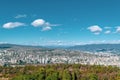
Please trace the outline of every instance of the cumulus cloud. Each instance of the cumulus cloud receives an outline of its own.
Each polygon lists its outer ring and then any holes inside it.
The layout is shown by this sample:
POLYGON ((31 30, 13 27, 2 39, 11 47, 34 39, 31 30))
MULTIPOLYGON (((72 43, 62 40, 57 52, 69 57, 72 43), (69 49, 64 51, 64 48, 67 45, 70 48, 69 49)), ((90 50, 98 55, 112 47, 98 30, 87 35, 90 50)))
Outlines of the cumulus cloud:
POLYGON ((25 26, 25 23, 17 22, 7 22, 9 23, 5 23, 3 26, 3 28, 8 29, 17 28, 15 27, 25 26))
POLYGON ((117 33, 120 33, 120 26, 118 26, 116 30, 117 33))
POLYGON ((105 31, 105 34, 110 34, 111 32, 112 31, 109 30, 105 31))
POLYGON ((93 25, 95 26, 91 26, 87 28, 89 30, 95 34, 97 35, 101 33, 99 32, 102 32, 102 28, 97 25, 93 25))
POLYGON ((20 18, 26 18, 28 16, 25 14, 22 15, 20 14, 14 17, 17 19, 20 18))
POLYGON ((48 26, 49 27, 43 27, 42 31, 47 31, 52 29, 52 28, 48 26))
POLYGON ((37 27, 41 27, 42 29, 42 31, 47 31, 52 29, 52 26, 60 26, 57 24, 52 24, 48 22, 47 22, 43 19, 38 19, 34 20, 31 24, 32 26, 37 27))
POLYGON ((35 20, 30 24, 33 25, 35 27, 40 27, 44 26, 46 22, 44 21, 46 20, 41 19, 37 19, 35 20))

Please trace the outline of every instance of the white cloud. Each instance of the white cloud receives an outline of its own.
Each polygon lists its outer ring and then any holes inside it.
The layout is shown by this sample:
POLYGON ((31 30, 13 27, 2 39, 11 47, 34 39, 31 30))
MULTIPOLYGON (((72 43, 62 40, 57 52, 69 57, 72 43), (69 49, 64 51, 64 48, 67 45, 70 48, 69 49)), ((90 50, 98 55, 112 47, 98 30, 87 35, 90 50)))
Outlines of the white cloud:
POLYGON ((51 46, 51 45, 54 46, 52 45, 57 46, 72 46, 78 43, 73 41, 69 41, 57 40, 46 40, 44 43, 44 45, 51 46))
POLYGON ((52 29, 52 26, 60 26, 57 24, 52 24, 48 22, 47 22, 43 19, 38 19, 34 20, 31 24, 32 26, 37 27, 41 27, 42 29, 42 31, 47 31, 52 29))
POLYGON ((22 15, 20 14, 14 17, 17 19, 20 18, 26 18, 28 16, 25 14, 22 15))
POLYGON ((41 19, 37 19, 35 20, 30 24, 33 25, 35 27, 40 27, 44 26, 46 22, 44 21, 46 20, 41 19))
POLYGON ((17 22, 7 22, 9 23, 5 23, 3 26, 3 28, 10 29, 22 26, 26 26, 25 23, 17 22))
POLYGON ((44 27, 43 26, 42 31, 47 31, 52 29, 52 28, 48 26, 49 27, 44 27))
POLYGON ((89 30, 95 34, 98 34, 96 35, 100 34, 101 31, 102 33, 102 28, 97 25, 93 25, 95 26, 91 26, 87 28, 89 30))
POLYGON ((118 26, 116 30, 117 33, 120 33, 120 26, 118 26))
POLYGON ((112 31, 109 30, 105 31, 105 34, 110 34, 111 32, 112 31))
POLYGON ((60 26, 60 24, 50 24, 48 21, 47 23, 46 21, 45 26, 60 26))

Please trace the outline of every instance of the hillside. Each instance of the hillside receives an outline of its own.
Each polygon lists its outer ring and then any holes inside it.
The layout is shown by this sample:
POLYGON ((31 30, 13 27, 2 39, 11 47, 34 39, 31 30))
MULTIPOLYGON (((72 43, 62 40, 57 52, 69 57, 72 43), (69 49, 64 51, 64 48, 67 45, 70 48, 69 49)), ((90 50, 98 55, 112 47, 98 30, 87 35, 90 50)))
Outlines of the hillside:
POLYGON ((110 52, 114 54, 118 54, 119 56, 120 52, 120 44, 91 44, 87 45, 78 45, 70 47, 67 49, 74 50, 86 51, 94 53, 95 52, 110 52))
POLYGON ((106 66, 93 65, 93 66, 88 65, 74 64, 52 64, 50 65, 28 65, 24 67, 0 67, 0 80, 4 79, 11 80, 120 80, 120 69, 118 67, 106 66))

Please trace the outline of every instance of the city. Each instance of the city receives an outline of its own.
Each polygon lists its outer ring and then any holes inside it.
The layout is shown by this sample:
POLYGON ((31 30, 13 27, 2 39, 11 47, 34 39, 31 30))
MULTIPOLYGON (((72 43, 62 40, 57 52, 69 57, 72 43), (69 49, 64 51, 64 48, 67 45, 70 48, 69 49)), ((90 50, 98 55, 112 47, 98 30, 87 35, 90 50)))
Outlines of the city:
POLYGON ((74 64, 79 64, 96 65, 104 65, 106 66, 111 65, 120 67, 120 57, 119 55, 106 52, 94 52, 94 53, 86 51, 73 50, 65 49, 56 49, 42 48, 26 47, 21 47, 17 46, 17 47, 10 48, 0 49, 0 65, 5 66, 16 66, 32 64, 36 65, 45 64, 53 64, 57 63, 74 64))

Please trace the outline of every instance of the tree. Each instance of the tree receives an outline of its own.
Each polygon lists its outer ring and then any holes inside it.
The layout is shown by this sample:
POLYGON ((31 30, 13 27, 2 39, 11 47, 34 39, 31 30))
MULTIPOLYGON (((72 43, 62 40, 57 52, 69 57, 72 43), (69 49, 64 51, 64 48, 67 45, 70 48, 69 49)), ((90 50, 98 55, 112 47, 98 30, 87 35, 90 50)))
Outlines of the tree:
POLYGON ((59 73, 53 69, 51 68, 47 70, 46 71, 46 80, 58 80, 59 76, 59 73))
POLYGON ((89 80, 98 80, 98 76, 95 74, 89 74, 88 76, 89 80))
POLYGON ((45 80, 46 74, 46 72, 44 68, 41 68, 36 74, 36 79, 39 80, 45 80))
POLYGON ((59 79, 58 74, 57 72, 54 73, 46 77, 46 80, 58 80, 59 79))
POLYGON ((63 71, 62 80, 72 80, 72 78, 70 72, 67 70, 65 70, 63 71))
POLYGON ((30 77, 26 75, 20 75, 15 77, 11 80, 30 80, 30 77))
POLYGON ((77 80, 76 73, 74 72, 72 72, 72 80, 77 80))

